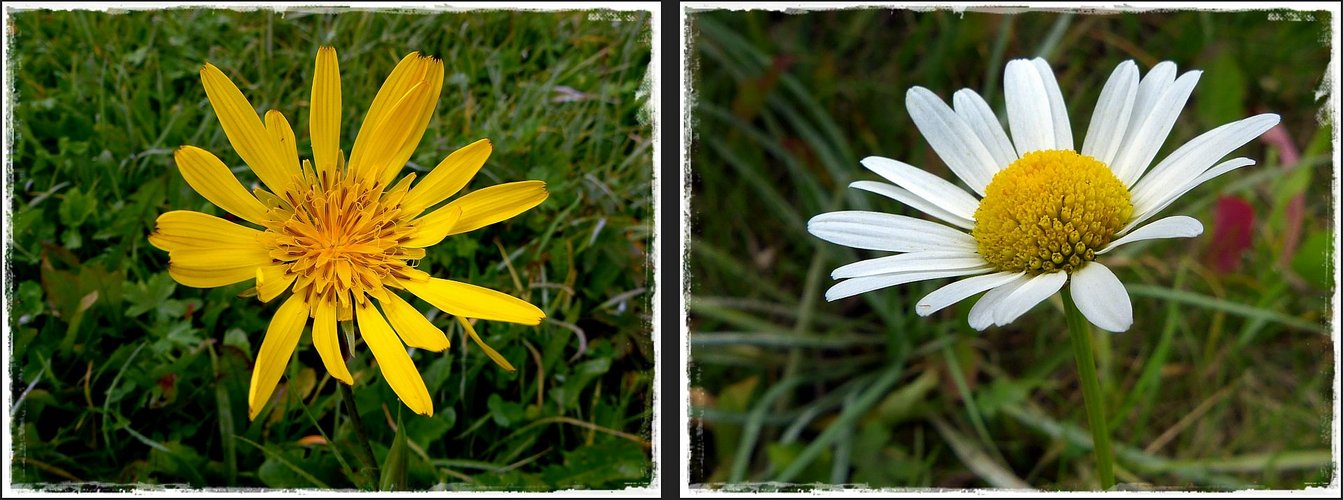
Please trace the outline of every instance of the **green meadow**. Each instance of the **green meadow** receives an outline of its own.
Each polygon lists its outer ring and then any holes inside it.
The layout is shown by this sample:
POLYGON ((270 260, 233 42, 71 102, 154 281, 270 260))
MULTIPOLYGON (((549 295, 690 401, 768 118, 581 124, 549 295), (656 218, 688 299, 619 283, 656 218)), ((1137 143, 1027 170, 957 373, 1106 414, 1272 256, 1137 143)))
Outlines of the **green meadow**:
MULTIPOLYGON (((181 9, 126 12, 18 11, 11 16, 12 136, 10 283, 13 485, 55 491, 127 490, 150 487, 490 490, 622 489, 651 481, 654 354, 651 338, 653 120, 646 97, 651 31, 648 13, 491 11, 473 12, 181 9), (277 302, 238 297, 252 282, 205 290, 177 284, 167 274, 168 255, 146 242, 159 214, 175 209, 226 215, 188 187, 173 161, 173 150, 186 144, 212 151, 248 186, 257 181, 227 140, 201 85, 197 70, 208 60, 232 79, 260 113, 279 109, 294 127, 301 157, 310 158, 307 120, 315 56, 323 44, 338 48, 343 90, 342 147, 348 152, 369 103, 396 62, 413 50, 441 58, 447 71, 435 114, 405 171, 424 175, 452 151, 484 137, 494 142, 493 154, 465 191, 521 180, 544 180, 551 195, 544 203, 510 220, 446 239, 417 264, 432 275, 496 289, 541 307, 548 319, 534 327, 482 320, 475 327, 518 371, 507 373, 488 359, 448 314, 428 313, 453 342, 446 352, 411 351, 436 407, 433 417, 417 416, 397 400, 365 345, 356 343, 349 365, 361 428, 357 428, 305 332, 270 403, 254 421, 247 417, 247 397, 253 362, 277 302), (381 473, 365 475, 358 451, 358 431, 366 433, 381 473)), ((413 298, 421 313, 434 309, 413 298)))
POLYGON ((1102 257, 1128 287, 1136 322, 1125 334, 1093 333, 1101 388, 1117 459, 1115 471, 1121 490, 1301 489, 1337 481, 1331 446, 1336 397, 1330 301, 1336 282, 1332 251, 1337 215, 1332 208, 1334 116, 1326 111, 1332 92, 1326 82, 1330 13, 1288 11, 1092 13, 874 10, 834 10, 811 12, 702 12, 691 15, 692 120, 689 273, 692 485, 741 491, 829 488, 1026 488, 1087 491, 1098 487, 1092 442, 1062 305, 1057 295, 1011 324, 976 333, 966 322, 974 297, 924 318, 913 312, 917 300, 950 280, 920 281, 827 303, 831 269, 882 254, 829 244, 806 232, 807 219, 839 209, 922 215, 894 201, 846 187, 853 181, 879 178, 858 163, 869 154, 899 159, 950 180, 953 176, 916 129, 903 104, 909 87, 924 86, 948 101, 959 88, 976 89, 1004 122, 1003 69, 1014 58, 1044 57, 1056 73, 1079 146, 1103 83, 1119 62, 1133 59, 1144 74, 1163 59, 1204 73, 1156 160, 1205 131, 1261 112, 1281 114, 1281 126, 1226 157, 1247 156, 1258 163, 1218 178, 1187 193, 1162 213, 1191 215, 1206 227, 1198 238, 1146 241, 1102 257))

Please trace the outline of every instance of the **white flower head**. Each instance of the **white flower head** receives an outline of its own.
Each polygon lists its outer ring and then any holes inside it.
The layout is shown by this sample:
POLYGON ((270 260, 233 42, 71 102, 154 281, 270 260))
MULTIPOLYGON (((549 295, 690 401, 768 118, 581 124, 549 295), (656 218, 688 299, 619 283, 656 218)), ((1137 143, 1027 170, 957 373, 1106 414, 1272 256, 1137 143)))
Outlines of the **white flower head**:
POLYGON ((855 181, 850 187, 886 196, 938 219, 941 223, 899 215, 864 211, 843 211, 820 214, 808 221, 808 231, 821 239, 854 248, 898 252, 893 255, 856 262, 835 269, 831 277, 842 280, 827 291, 826 299, 832 301, 894 285, 941 278, 966 277, 935 290, 917 302, 916 312, 925 316, 986 290, 969 312, 969 325, 978 330, 1011 322, 1067 285, 1080 311, 1095 326, 1114 333, 1132 326, 1132 306, 1123 284, 1097 258, 1123 244, 1141 240, 1198 236, 1203 231, 1200 221, 1184 215, 1147 221, 1192 188, 1231 170, 1255 163, 1245 158, 1216 162, 1280 122, 1277 114, 1262 114, 1227 124, 1196 137, 1149 169, 1202 72, 1193 70, 1177 76, 1173 62, 1158 63, 1143 79, 1132 60, 1119 64, 1103 88, 1080 150, 1076 150, 1062 94, 1052 71, 1043 59, 1009 61, 1004 82, 1010 138, 984 100, 971 89, 956 91, 951 107, 926 88, 910 88, 905 101, 914 123, 938 155, 971 191, 901 161, 872 156, 860 163, 889 182, 855 181))

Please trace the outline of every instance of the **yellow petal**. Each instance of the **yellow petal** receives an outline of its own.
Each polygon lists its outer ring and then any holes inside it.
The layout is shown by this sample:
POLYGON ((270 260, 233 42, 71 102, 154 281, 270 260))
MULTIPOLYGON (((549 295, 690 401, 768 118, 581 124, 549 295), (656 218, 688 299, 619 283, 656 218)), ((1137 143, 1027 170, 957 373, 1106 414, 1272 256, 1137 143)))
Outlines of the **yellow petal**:
POLYGON ((258 245, 254 247, 222 248, 182 247, 171 250, 169 254, 169 272, 174 279, 184 285, 199 288, 209 288, 229 285, 254 278, 258 267, 270 265, 272 261, 267 251, 258 245))
POLYGON ((223 129, 231 144, 239 155, 252 169, 261 181, 275 193, 283 193, 289 186, 290 177, 298 167, 296 162, 287 168, 279 147, 266 130, 255 109, 228 77, 212 64, 206 63, 200 72, 203 85, 223 129))
POLYGON ((461 197, 419 219, 418 228, 411 241, 419 243, 430 242, 421 246, 430 246, 440 241, 446 236, 470 231, 511 218, 539 204, 549 196, 544 182, 534 180, 501 184, 477 190, 461 197), (451 226, 443 225, 440 221, 447 218, 446 212, 456 209, 461 211, 461 217, 451 226))
POLYGON ((259 299, 264 302, 269 302, 286 290, 295 280, 298 274, 288 273, 289 264, 282 265, 268 265, 257 268, 257 276, 256 285, 259 299))
POLYGON ((214 216, 192 211, 179 210, 164 213, 157 218, 155 230, 148 239, 153 246, 162 250, 171 251, 181 248, 195 247, 202 248, 235 248, 260 247, 261 243, 256 239, 263 233, 214 216))
POLYGON ((352 385, 353 381, 341 351, 337 329, 337 323, 335 305, 333 301, 329 300, 318 299, 312 331, 312 340, 322 360, 328 371, 333 377, 348 385, 352 385))
POLYGON ((279 379, 285 370, 306 323, 308 316, 308 306, 298 295, 290 297, 276 312, 270 323, 256 359, 249 389, 249 418, 254 420, 272 394, 279 379))
POLYGON ((462 215, 460 207, 443 207, 415 221, 417 229, 412 232, 409 240, 401 245, 405 248, 421 248, 435 245, 450 233, 462 215))
POLYGON ((248 192, 221 161, 211 153, 193 146, 183 146, 174 152, 175 161, 186 182, 198 193, 212 203, 240 218, 258 225, 264 225, 267 208, 248 192))
POLYGON ((525 301, 500 292, 466 283, 436 278, 402 280, 401 283, 407 290, 434 306, 445 312, 453 315, 531 325, 537 324, 546 316, 540 309, 525 301))
POLYGON ((463 327, 470 337, 485 353, 489 358, 506 370, 510 372, 515 371, 515 368, 499 353, 486 344, 479 336, 474 329, 468 319, 461 316, 456 316, 456 318, 463 327))
POLYGON ((169 274, 174 280, 183 285, 196 288, 211 288, 235 284, 255 277, 256 266, 221 268, 215 266, 201 267, 184 266, 170 261, 169 266, 169 274))
POLYGON ((435 58, 429 58, 427 62, 428 67, 424 79, 428 87, 427 92, 419 98, 418 103, 410 109, 411 115, 410 121, 392 121, 393 114, 384 118, 385 126, 403 127, 407 129, 403 139, 399 142, 400 147, 391 152, 382 169, 380 180, 382 185, 390 184, 407 162, 422 139, 429 122, 436 108, 444 80, 444 68, 442 62, 435 58), (418 115, 413 114, 418 110, 418 115))
POLYGON ((422 81, 428 69, 427 58, 422 56, 417 52, 411 52, 402 59, 388 76, 372 102, 356 136, 355 144, 348 162, 353 167, 360 168, 368 155, 368 150, 376 146, 371 139, 385 116, 406 95, 409 90, 422 81))
POLYGON ((384 377, 397 395, 412 410, 419 414, 433 416, 433 405, 423 380, 401 342, 379 312, 373 307, 371 302, 366 302, 355 306, 355 311, 361 336, 372 352, 384 377))
POLYGON ((169 254, 171 263, 189 267, 205 268, 210 267, 225 268, 250 266, 254 268, 273 264, 269 250, 257 245, 248 247, 228 248, 185 247, 172 250, 169 254))
POLYGON ((435 352, 439 352, 448 348, 450 344, 446 335, 410 304, 396 294, 388 291, 382 301, 382 309, 393 327, 406 345, 435 352))
POLYGON ((321 47, 317 55, 314 79, 312 90, 312 104, 309 122, 314 162, 319 172, 335 173, 339 152, 342 96, 338 60, 336 50, 331 47, 321 47))
POLYGON ((287 166, 291 166, 296 173, 300 166, 295 135, 290 125, 282 113, 277 110, 271 110, 266 113, 266 129, 278 146, 282 160, 287 166))
MULTIPOLYGON (((383 117, 382 122, 376 125, 368 137, 369 143, 355 142, 350 165, 356 176, 362 178, 380 178, 382 173, 391 163, 398 148, 414 134, 413 122, 420 111, 429 92, 428 83, 421 81, 409 90, 383 117)), ((419 134, 423 135, 423 129, 419 129, 419 134)))
POLYGON ((414 217, 426 209, 435 205, 460 191, 481 168, 492 152, 492 143, 487 139, 482 139, 455 151, 443 160, 421 181, 406 195, 401 204, 402 213, 409 217, 414 217))

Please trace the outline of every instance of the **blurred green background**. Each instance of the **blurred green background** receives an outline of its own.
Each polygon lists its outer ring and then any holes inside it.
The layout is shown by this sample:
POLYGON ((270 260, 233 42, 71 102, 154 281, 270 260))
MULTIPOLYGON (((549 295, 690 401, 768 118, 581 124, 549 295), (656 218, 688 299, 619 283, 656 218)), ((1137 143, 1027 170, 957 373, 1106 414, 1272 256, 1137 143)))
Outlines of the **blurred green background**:
POLYGON ((826 243, 806 233, 805 222, 816 214, 837 210, 874 210, 920 216, 896 202, 845 187, 853 180, 878 178, 857 163, 868 154, 895 158, 952 179, 910 120, 903 105, 907 88, 923 85, 947 100, 959 88, 975 89, 1005 118, 1001 79, 1008 59, 1040 56, 1050 61, 1065 95, 1075 136, 1082 139, 1100 89, 1117 63, 1133 58, 1144 73, 1162 59, 1205 72, 1157 159, 1204 131, 1260 112, 1278 112, 1283 125, 1228 157, 1248 156, 1259 163, 1200 186, 1164 212, 1194 216, 1207 228, 1200 238, 1143 242, 1106 256, 1132 296, 1135 325, 1124 335, 1096 335, 1099 367, 1118 458, 1116 473, 1124 489, 1303 488, 1332 480, 1333 350, 1326 307, 1333 288, 1330 136, 1323 79, 1328 60, 1329 14, 1279 11, 1111 14, 840 10, 796 14, 776 12, 703 12, 692 15, 693 116, 690 278, 692 484, 724 488, 807 489, 819 483, 886 487, 1094 489, 1098 486, 1082 397, 1058 296, 1008 326, 975 333, 965 320, 973 298, 925 319, 913 313, 914 302, 948 280, 902 285, 827 304, 822 295, 836 266, 881 255, 826 243))
POLYGON ((432 274, 499 290, 537 304, 549 317, 538 328, 483 321, 477 327, 486 340, 520 369, 512 375, 493 365, 445 314, 430 316, 454 341, 446 353, 413 353, 437 408, 431 419, 404 410, 362 345, 351 362, 356 400, 380 461, 388 452, 399 413, 408 439, 408 486, 413 489, 511 489, 623 488, 652 480, 650 450, 654 356, 650 337, 652 125, 646 99, 636 98, 652 60, 648 13, 591 12, 235 11, 186 9, 123 13, 27 11, 11 16, 14 102, 12 296, 13 484, 81 483, 83 488, 126 488, 135 483, 225 487, 353 488, 353 434, 335 388, 305 334, 271 405, 255 422, 246 418, 247 392, 253 358, 276 304, 234 297, 250 284, 205 290, 176 285, 166 274, 167 255, 145 242, 158 214, 175 209, 221 213, 188 187, 172 161, 172 150, 187 143, 213 151, 249 184, 255 179, 230 146, 205 96, 197 71, 206 60, 225 71, 259 110, 282 110, 298 134, 301 156, 309 157, 306 116, 317 47, 334 44, 341 59, 344 113, 342 146, 348 151, 371 98, 399 59, 415 49, 444 59, 445 85, 429 128, 407 168, 422 175, 452 151, 480 138, 492 139, 495 152, 467 189, 529 179, 546 180, 550 199, 509 221, 444 240, 418 266, 432 274))

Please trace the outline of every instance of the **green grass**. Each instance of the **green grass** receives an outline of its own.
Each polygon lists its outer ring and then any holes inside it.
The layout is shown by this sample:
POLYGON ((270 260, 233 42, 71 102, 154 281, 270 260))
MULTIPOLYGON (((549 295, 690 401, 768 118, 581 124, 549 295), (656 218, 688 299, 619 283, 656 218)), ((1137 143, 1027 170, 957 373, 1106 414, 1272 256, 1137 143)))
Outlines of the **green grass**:
POLYGON ((902 285, 830 303, 822 298, 835 266, 880 255, 823 242, 805 232, 806 219, 833 210, 870 210, 919 215, 895 202, 845 187, 854 180, 876 178, 857 163, 865 155, 886 155, 952 178, 913 125, 903 105, 907 88, 923 85, 947 100, 959 88, 974 88, 1003 117, 1002 71, 1010 58, 1043 56, 1056 71, 1079 145, 1101 87, 1117 63, 1133 58, 1144 72, 1161 59, 1205 73, 1158 157, 1220 124, 1262 112, 1277 112, 1301 159, 1286 166, 1282 150, 1258 139, 1232 155, 1256 159, 1258 164, 1206 183, 1164 211, 1199 218, 1208 230, 1200 238, 1139 243, 1106 257, 1132 296, 1136 322, 1128 333, 1096 336, 1096 355, 1122 488, 1215 490, 1249 488, 1299 489, 1332 481, 1333 353, 1327 307, 1335 278, 1329 246, 1332 240, 1330 124, 1320 123, 1325 98, 1317 97, 1328 61, 1328 13, 1198 12, 1093 15, 1034 12, 1015 15, 877 10, 809 12, 709 12, 692 15, 694 84, 689 305, 693 402, 691 483, 726 489, 809 489, 818 485, 949 488, 1028 486, 1054 490, 1096 489, 1091 437, 1058 296, 1008 326, 975 333, 965 320, 973 298, 925 319, 913 313, 914 302, 948 280, 902 285), (1251 243, 1228 269, 1216 264, 1226 196, 1252 207, 1251 243))
POLYGON ((405 411, 363 346, 354 348, 355 399, 378 460, 405 461, 406 486, 412 489, 513 489, 623 488, 652 480, 650 447, 654 358, 650 335, 652 126, 639 91, 651 60, 649 15, 575 12, 290 12, 184 9, 124 13, 28 11, 12 15, 13 120, 12 300, 13 484, 34 487, 70 482, 81 488, 129 489, 135 484, 184 484, 196 487, 352 488, 359 486, 353 427, 332 381, 305 335, 269 407, 253 422, 246 413, 251 364, 275 305, 235 297, 251 284, 204 290, 177 285, 166 275, 167 255, 145 241, 159 213, 187 209, 222 214, 187 186, 172 161, 173 149, 190 144, 216 153, 248 184, 256 180, 230 146, 206 98, 196 70, 207 60, 228 74, 259 110, 280 109, 298 132, 300 155, 308 157, 307 112, 316 48, 329 43, 339 49, 344 106, 342 146, 348 151, 369 102, 397 60, 414 49, 444 59, 445 85, 429 129, 406 168, 422 175, 450 152, 482 137, 493 140, 494 153, 468 189, 527 179, 546 180, 551 198, 517 218, 449 239, 431 249, 419 269, 519 296, 542 308, 548 319, 536 328, 482 321, 476 329, 519 370, 508 374, 489 361, 446 314, 429 316, 454 342, 446 353, 413 352, 437 409, 431 419, 405 411), (398 429, 408 440, 394 447, 398 429))

